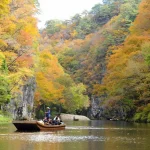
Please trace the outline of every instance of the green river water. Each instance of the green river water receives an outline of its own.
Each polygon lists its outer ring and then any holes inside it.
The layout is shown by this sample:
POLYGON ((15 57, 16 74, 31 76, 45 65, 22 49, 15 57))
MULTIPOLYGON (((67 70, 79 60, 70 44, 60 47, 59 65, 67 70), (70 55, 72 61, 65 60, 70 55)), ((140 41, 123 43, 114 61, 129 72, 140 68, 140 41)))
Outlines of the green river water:
POLYGON ((74 121, 65 122, 67 126, 65 130, 60 131, 48 132, 16 132, 16 128, 11 124, 0 124, 0 150, 150 150, 150 124, 144 124, 132 123, 116 121, 99 121, 94 120, 90 121, 74 121))

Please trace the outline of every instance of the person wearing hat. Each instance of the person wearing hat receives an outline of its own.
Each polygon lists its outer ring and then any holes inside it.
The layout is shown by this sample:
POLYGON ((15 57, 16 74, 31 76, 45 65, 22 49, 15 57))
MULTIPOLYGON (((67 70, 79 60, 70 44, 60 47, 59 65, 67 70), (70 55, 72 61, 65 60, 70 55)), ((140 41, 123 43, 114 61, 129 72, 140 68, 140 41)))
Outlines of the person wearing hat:
POLYGON ((51 108, 47 107, 47 111, 45 113, 46 118, 47 122, 50 122, 50 117, 51 116, 50 112, 51 114, 50 109, 51 108))

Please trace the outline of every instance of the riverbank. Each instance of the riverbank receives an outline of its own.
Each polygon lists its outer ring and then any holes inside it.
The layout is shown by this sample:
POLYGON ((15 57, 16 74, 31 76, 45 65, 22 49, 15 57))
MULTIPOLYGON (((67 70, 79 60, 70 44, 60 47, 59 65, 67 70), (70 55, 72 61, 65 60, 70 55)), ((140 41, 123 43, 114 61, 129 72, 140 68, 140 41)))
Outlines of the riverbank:
POLYGON ((0 123, 8 123, 12 121, 12 118, 7 116, 0 115, 0 123))
POLYGON ((61 118, 64 122, 66 120, 79 121, 89 121, 90 119, 88 117, 80 115, 68 114, 61 114, 61 118))

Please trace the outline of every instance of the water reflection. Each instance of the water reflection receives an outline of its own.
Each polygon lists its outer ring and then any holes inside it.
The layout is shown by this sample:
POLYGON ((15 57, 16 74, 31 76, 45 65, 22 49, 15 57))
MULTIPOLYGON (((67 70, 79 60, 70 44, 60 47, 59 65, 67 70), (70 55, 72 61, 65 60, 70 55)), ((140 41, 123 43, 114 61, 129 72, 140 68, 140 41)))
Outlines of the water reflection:
POLYGON ((102 121, 96 121, 82 122, 67 122, 67 126, 65 130, 53 132, 16 132, 14 126, 10 124, 4 125, 0 125, 0 150, 37 150, 46 150, 50 149, 59 150, 70 150, 74 149, 83 150, 83 149, 90 150, 121 150, 149 150, 150 148, 149 137, 150 139, 150 128, 149 124, 138 124, 122 122, 102 121))
POLYGON ((12 134, 0 134, 0 139, 9 140, 13 141, 14 140, 18 140, 32 142, 49 142, 53 143, 62 142, 69 142, 86 141, 90 140, 99 141, 103 141, 106 139, 103 137, 99 137, 91 135, 89 136, 66 136, 61 134, 45 133, 45 132, 43 133, 41 132, 37 134, 36 133, 32 134, 34 133, 28 133, 12 134))

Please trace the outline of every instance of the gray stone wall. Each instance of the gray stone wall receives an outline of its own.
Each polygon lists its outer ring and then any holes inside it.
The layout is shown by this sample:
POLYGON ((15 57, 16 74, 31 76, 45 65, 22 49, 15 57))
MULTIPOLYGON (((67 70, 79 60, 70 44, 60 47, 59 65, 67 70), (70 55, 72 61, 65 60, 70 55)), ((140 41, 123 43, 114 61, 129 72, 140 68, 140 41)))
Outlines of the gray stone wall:
POLYGON ((10 112, 12 115, 13 119, 30 119, 32 117, 34 101, 34 94, 36 86, 34 78, 30 78, 27 83, 28 84, 26 84, 22 87, 20 89, 20 93, 16 93, 15 96, 16 94, 15 98, 11 99, 10 103, 8 107, 10 107, 10 112))

